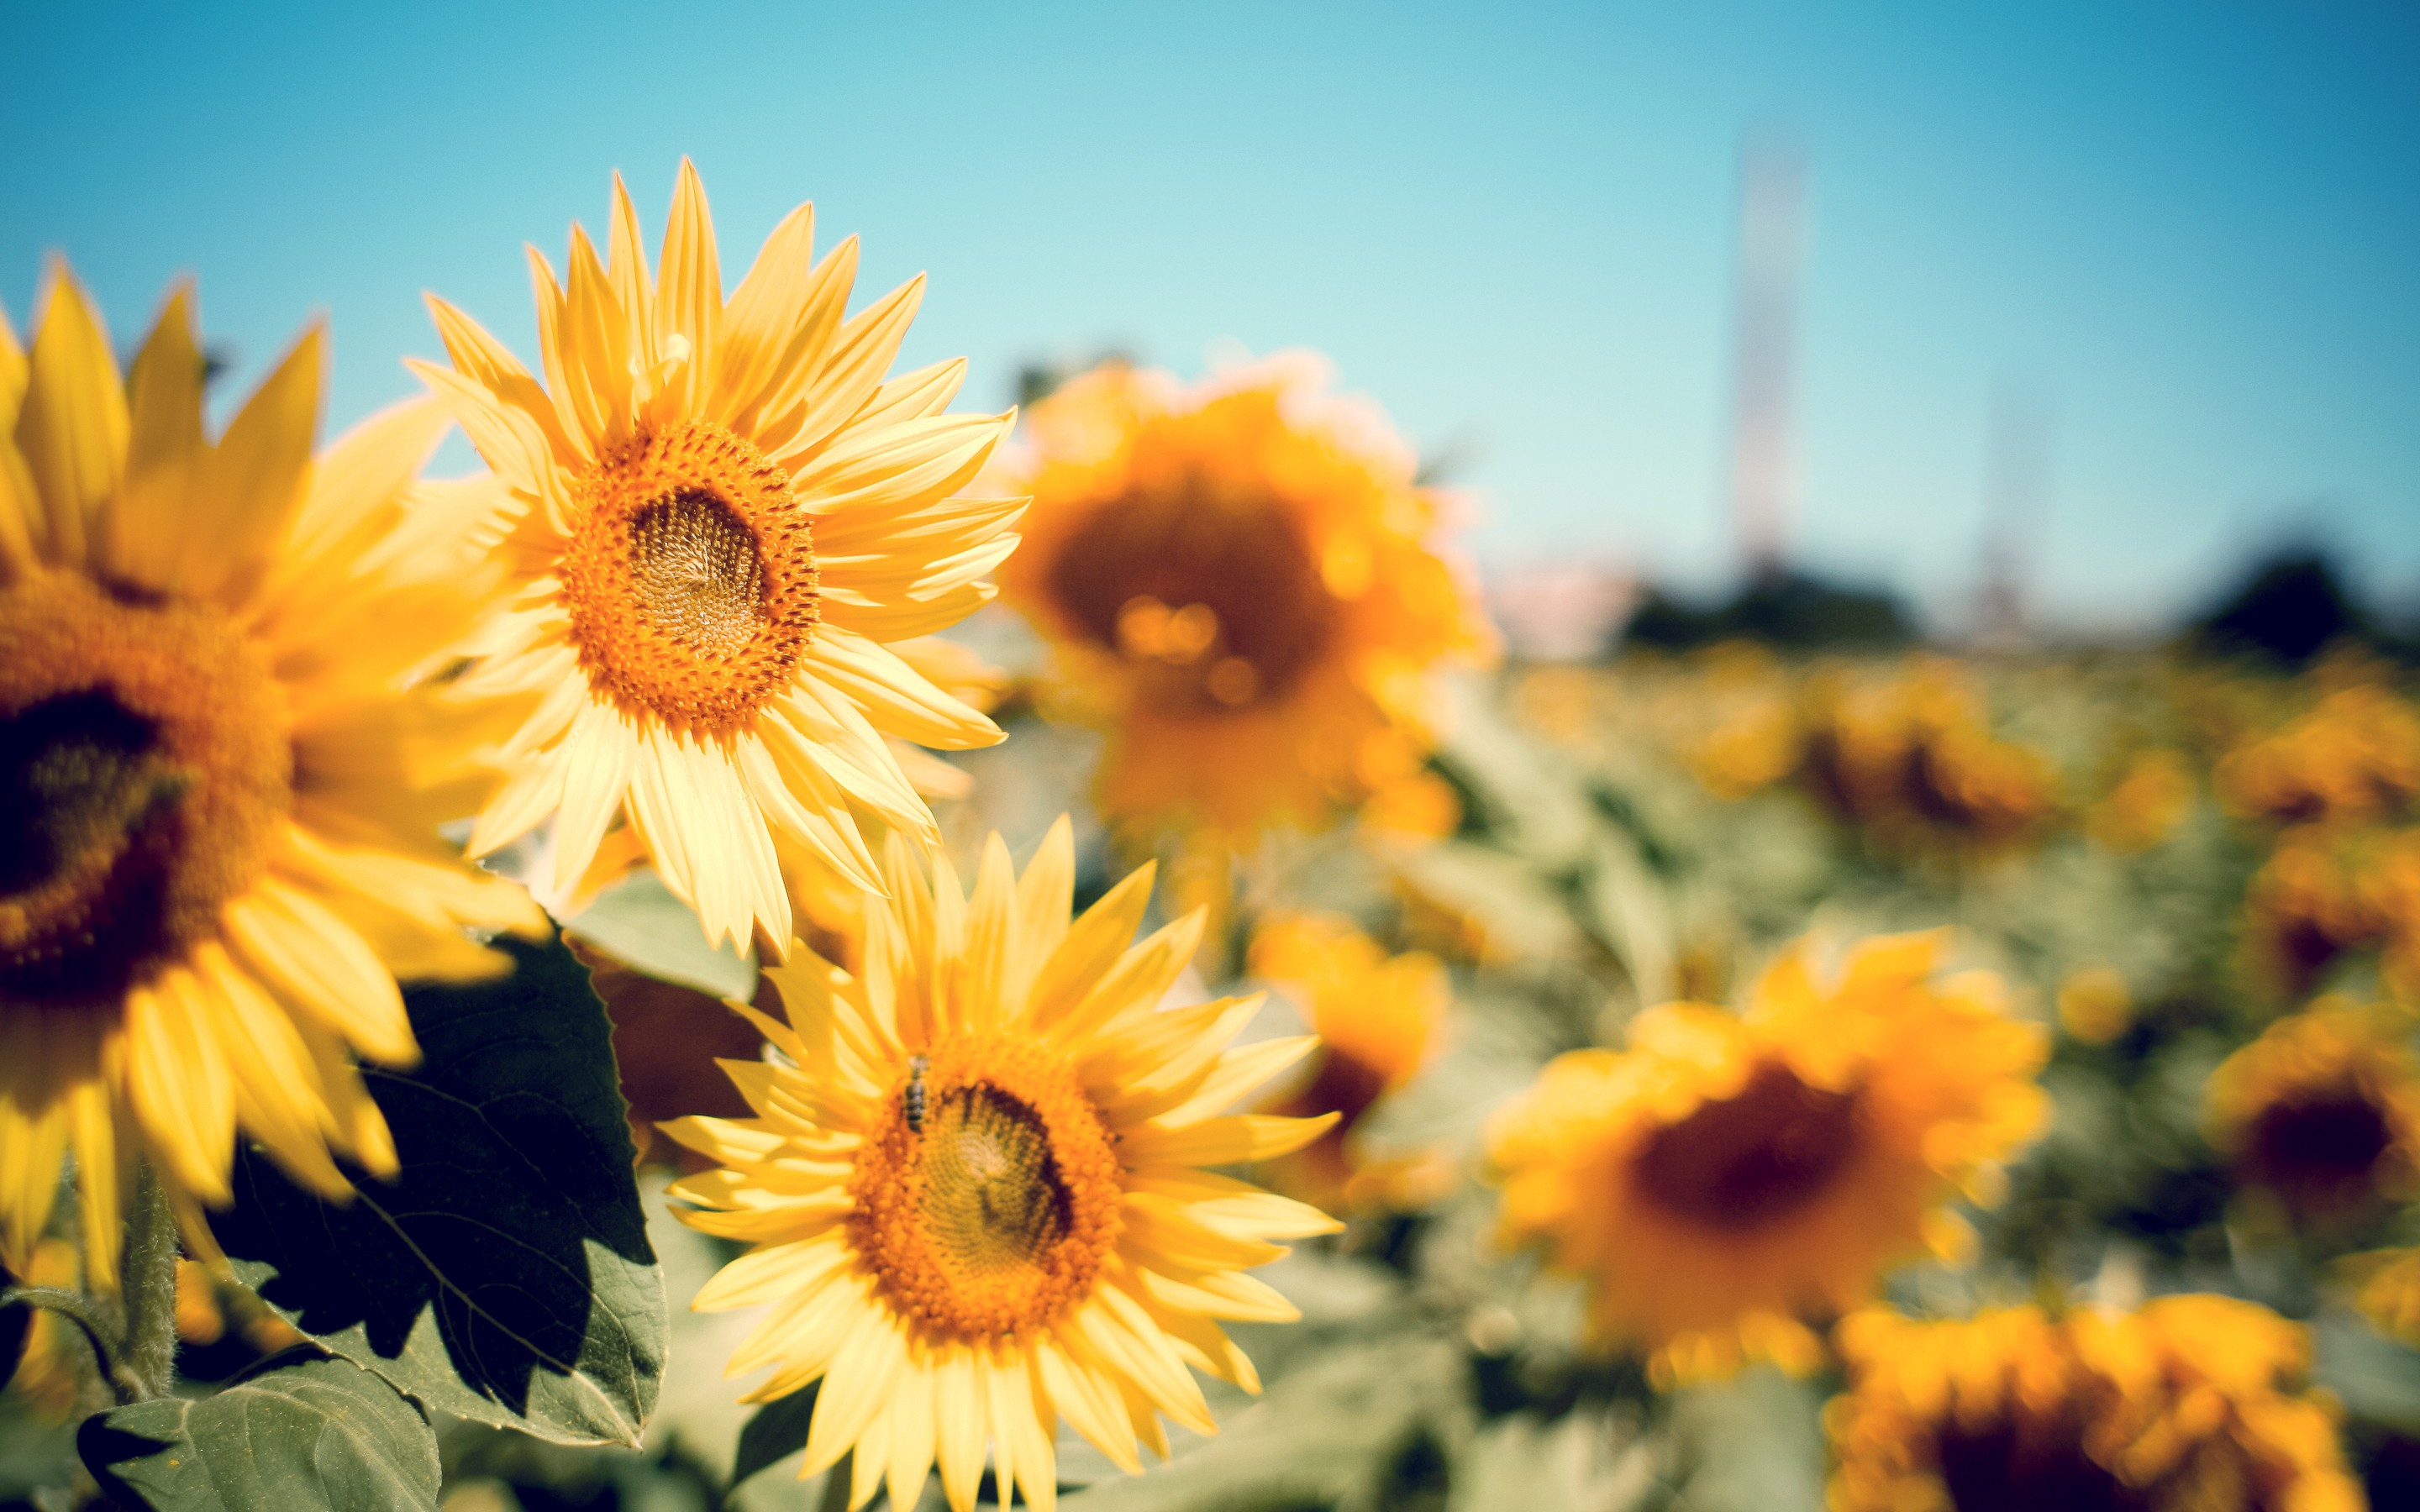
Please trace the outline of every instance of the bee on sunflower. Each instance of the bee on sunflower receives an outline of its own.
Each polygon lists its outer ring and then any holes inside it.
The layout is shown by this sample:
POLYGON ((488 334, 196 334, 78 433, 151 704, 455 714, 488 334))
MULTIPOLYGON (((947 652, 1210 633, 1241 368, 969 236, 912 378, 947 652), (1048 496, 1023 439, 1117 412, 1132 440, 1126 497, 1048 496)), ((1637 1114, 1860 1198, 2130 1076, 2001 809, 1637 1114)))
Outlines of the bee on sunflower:
POLYGON ((1272 824, 1322 826, 1336 810, 1418 772, 1434 737, 1433 671, 1445 661, 1483 657, 1492 644, 1473 595, 1434 543, 1442 517, 1439 496, 1416 483, 1414 456, 1369 405, 1330 394, 1326 363, 1303 353, 1220 375, 1188 391, 1169 375, 1112 363, 1074 379, 1033 408, 1023 452, 1003 471, 1033 501, 1024 550, 1002 569, 1002 589, 1052 642, 1060 662, 1060 702, 1073 715, 1109 731, 1099 797, 1109 816, 1135 828, 1203 827, 1238 845, 1272 824))
POLYGON ((862 971, 848 974, 801 948, 771 973, 787 1022, 735 1003, 774 1047, 768 1060, 724 1063, 756 1116, 681 1119, 665 1131, 715 1165, 672 1187, 693 1227, 752 1246, 700 1290, 696 1309, 772 1308, 727 1363, 730 1375, 771 1369, 746 1399, 770 1401, 820 1381, 801 1474, 817 1474, 853 1453, 848 1505, 863 1506, 887 1479, 893 1506, 915 1506, 934 1464, 955 1512, 971 1508, 988 1452, 1001 1504, 1055 1504, 1055 1428, 1063 1419, 1130 1472, 1142 1446, 1168 1453, 1161 1415, 1204 1434, 1216 1427, 1187 1366, 1257 1391, 1252 1365, 1218 1326, 1218 1319, 1292 1320, 1295 1309, 1247 1271, 1287 1253, 1275 1241, 1334 1232, 1339 1225, 1312 1208, 1202 1168, 1284 1155, 1318 1138, 1333 1119, 1225 1114, 1227 1106, 1313 1048, 1309 1036, 1229 1047, 1261 999, 1161 1006, 1199 943, 1199 914, 1129 945, 1149 899, 1154 869, 1142 867, 1071 923, 1074 846, 1063 817, 1020 875, 994 835, 969 898, 944 857, 927 879, 895 835, 885 847, 887 895, 867 901, 862 971))
POLYGON ((1820 1363, 1821 1344, 1805 1320, 1865 1304, 1885 1267, 1922 1253, 1959 1255, 1973 1236, 1946 1205, 1953 1198, 1994 1200, 2002 1165, 2044 1125, 2048 1102, 2034 1078, 2047 1057, 2046 1035, 2005 1013, 1998 980, 1978 972, 1936 980, 1941 934, 1876 937, 1851 950, 1836 981, 1819 979, 1810 947, 1793 947, 1762 979, 1745 1013, 1683 1002, 1650 1010, 1632 1022, 1627 1050, 1581 1050, 1559 1057, 1488 1129, 1489 1154, 1504 1187, 1502 1230, 1508 1242, 1543 1243, 1555 1266, 1588 1282, 1591 1325, 1601 1343, 1642 1347, 1653 1377, 1666 1383, 1718 1376, 1753 1358, 1802 1372, 1820 1363))
POLYGON ((1837 1512, 1971 1511, 2022 1507, 2119 1507, 2165 1512, 2229 1507, 2254 1512, 2359 1512, 2365 1499, 2342 1461, 2332 1404, 2305 1390, 2310 1350, 2304 1329, 2250 1303, 2198 1293, 2160 1298, 2133 1312, 2086 1308, 2055 1317, 2035 1306, 1991 1310, 1965 1320, 1917 1320, 1877 1307, 1845 1319, 1836 1335, 1851 1384, 1824 1412, 1835 1463, 1828 1500, 1837 1512))
POLYGON ((699 915, 708 938, 780 949, 793 934, 776 834, 866 891, 881 887, 859 814, 931 845, 939 831, 887 736, 943 750, 995 744, 1001 731, 892 648, 958 622, 993 595, 984 579, 1014 547, 1022 500, 963 497, 1014 415, 945 413, 965 375, 962 359, 885 378, 922 298, 921 277, 845 318, 858 257, 854 238, 815 260, 811 205, 785 217, 727 300, 703 187, 683 161, 658 269, 651 277, 629 197, 616 176, 606 260, 574 226, 566 287, 532 248, 543 382, 469 317, 439 299, 429 301, 454 366, 412 365, 449 404, 516 503, 511 527, 496 549, 514 592, 468 685, 541 700, 508 745, 511 779, 481 812, 469 849, 485 856, 553 818, 552 886, 575 887, 616 830, 699 915))
POLYGON ((464 867, 437 826, 476 808, 489 782, 476 759, 508 731, 512 710, 469 697, 440 674, 495 592, 469 542, 500 502, 487 486, 413 483, 449 422, 436 404, 411 403, 377 416, 315 457, 324 338, 309 330, 214 440, 207 435, 191 291, 177 288, 123 378, 98 314, 63 266, 52 273, 28 353, 0 320, 0 1262, 23 1274, 50 1220, 63 1156, 73 1153, 87 1283, 116 1287, 123 1208, 139 1157, 157 1177, 193 1244, 208 1246, 203 1207, 225 1202, 238 1132, 318 1192, 349 1192, 335 1153, 380 1176, 396 1168, 392 1140, 353 1059, 405 1066, 418 1057, 396 977, 478 978, 506 965, 464 929, 539 931, 544 920, 519 887, 464 867))
POLYGON ((2212 1145, 2232 1158, 2240 1181, 2275 1196, 2292 1215, 2304 1219, 2342 1218, 2420 1194, 2420 1062, 2409 1049, 2410 1017, 2395 1009, 2360 1009, 2324 999, 2269 1026, 2259 1039, 2233 1053, 2211 1075, 2205 1101, 2205 1119, 2212 1145))

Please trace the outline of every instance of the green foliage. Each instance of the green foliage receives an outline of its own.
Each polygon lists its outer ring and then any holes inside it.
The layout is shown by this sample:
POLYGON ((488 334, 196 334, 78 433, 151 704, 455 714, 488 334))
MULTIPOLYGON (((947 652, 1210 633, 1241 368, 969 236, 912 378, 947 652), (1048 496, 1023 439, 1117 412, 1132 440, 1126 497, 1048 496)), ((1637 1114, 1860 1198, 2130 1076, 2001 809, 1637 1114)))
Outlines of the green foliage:
POLYGON ((604 1014, 570 952, 554 943, 543 949, 511 946, 518 968, 510 977, 465 987, 422 987, 406 995, 425 1060, 410 1073, 369 1070, 367 1081, 394 1133, 403 1169, 392 1183, 357 1176, 358 1195, 329 1203, 298 1187, 255 1152, 238 1160, 235 1209, 213 1225, 239 1274, 293 1326, 433 1409, 559 1442, 635 1444, 654 1403, 664 1363, 666 1322, 661 1274, 647 1238, 604 1014))
POLYGON ((566 933, 603 950, 625 964, 646 976, 695 989, 716 998, 750 999, 755 989, 757 964, 752 953, 738 954, 726 940, 718 948, 708 948, 696 915, 672 893, 652 871, 644 871, 605 889, 591 905, 566 922, 566 933))
POLYGON ((206 1398, 165 1397, 126 1406, 86 1419, 77 1437, 85 1464, 107 1493, 124 1506, 176 1512, 423 1512, 435 1507, 441 1473, 435 1438, 420 1411, 380 1378, 341 1359, 318 1358, 298 1349, 206 1398))

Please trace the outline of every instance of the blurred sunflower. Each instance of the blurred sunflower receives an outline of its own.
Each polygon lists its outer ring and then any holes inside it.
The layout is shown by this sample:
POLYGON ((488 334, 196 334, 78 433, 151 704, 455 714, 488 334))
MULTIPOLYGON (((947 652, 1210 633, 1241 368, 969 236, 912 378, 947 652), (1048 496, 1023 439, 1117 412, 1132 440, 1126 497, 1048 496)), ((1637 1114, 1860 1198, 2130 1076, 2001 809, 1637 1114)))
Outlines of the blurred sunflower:
POLYGON ((1422 951, 1392 956, 1341 915, 1286 914, 1267 918, 1256 927, 1248 956, 1250 973, 1290 991, 1299 1001, 1320 1042, 1306 1082, 1273 1103, 1269 1112, 1289 1117, 1334 1116, 1335 1121, 1315 1142, 1270 1165, 1274 1181, 1325 1208, 1351 1211, 1424 1206, 1437 1196, 1451 1172, 1435 1157, 1373 1158, 1357 1147, 1357 1129, 1379 1101, 1409 1081, 1434 1057, 1450 1002, 1450 985, 1441 962, 1422 951))
POLYGON ((2245 942, 2255 974, 2288 995, 2298 995, 2313 988, 2342 955, 2381 944, 2386 932, 2375 904, 2374 887, 2364 886, 2380 839, 2374 831, 2308 825, 2286 830, 2247 887, 2245 942))
POLYGON ((1441 501, 1416 483, 1413 455, 1368 403, 1331 395, 1325 362, 1303 354, 1229 373, 1187 392, 1170 376, 1113 363, 1073 380, 1033 409, 1026 453, 1009 468, 1015 486, 1034 495, 1026 548, 1002 570, 1002 588, 1057 645, 1067 707, 1112 733, 1100 786, 1104 809, 1131 824, 1200 823, 1241 841, 1271 822, 1319 825, 1332 809, 1418 770, 1433 737, 1432 670, 1448 657, 1481 656, 1492 642, 1472 596, 1434 545, 1441 501))
POLYGON ((2153 848, 2172 834, 2190 813, 2196 795, 2196 782, 2184 756, 2176 750, 2155 748, 2135 752, 2129 760, 2119 779, 2086 816, 2086 831, 2099 845, 2120 854, 2133 854, 2153 848))
POLYGON ((1056 1424, 1063 1417, 1124 1468, 1140 1469, 1139 1443, 1167 1454, 1160 1412, 1202 1434, 1216 1429, 1187 1365, 1257 1391, 1257 1375, 1216 1319, 1292 1320, 1295 1310, 1245 1271, 1286 1253, 1269 1241, 1331 1232, 1339 1226, 1311 1208, 1199 1168, 1280 1156, 1316 1139, 1331 1120, 1220 1115, 1223 1108, 1312 1048, 1309 1037, 1225 1048, 1259 1007, 1258 997, 1164 1010, 1159 1003, 1198 945, 1198 916, 1128 947, 1150 893, 1151 868, 1132 874, 1070 926, 1074 848, 1063 818, 1019 878, 996 835, 987 846, 970 902, 944 860, 928 883, 895 836, 885 850, 890 897, 867 907, 864 972, 853 977, 801 949, 773 973, 789 1023, 743 1009, 780 1054, 774 1061, 725 1063, 758 1117, 682 1119, 666 1130, 720 1167, 674 1186, 694 1227, 754 1246, 708 1283, 692 1304, 704 1311, 774 1304, 727 1365, 732 1375, 773 1367, 747 1399, 776 1399, 821 1379, 801 1474, 816 1474, 854 1450, 850 1506, 863 1505, 888 1477, 892 1505, 915 1506, 933 1463, 956 1512, 972 1506, 988 1446, 1001 1504, 1054 1504, 1056 1424))
MULTIPOLYGON (((66 1422, 75 1409, 80 1377, 92 1374, 88 1347, 66 1317, 46 1308, 30 1309, 22 1338, 22 1352, 17 1360, 6 1362, 7 1387, 39 1422, 54 1425, 66 1422)), ((74 1245, 63 1239, 46 1238, 38 1242, 18 1279, 25 1286, 72 1289, 79 1284, 80 1268, 74 1245)))
POLYGON ((2358 1512, 2363 1495, 2342 1463, 2331 1405, 2303 1389, 2310 1357, 2304 1329, 2252 1304, 2208 1294, 2164 1297, 2133 1313, 2084 1309, 2055 1319, 2035 1306, 1988 1311, 1967 1320, 1919 1321, 1877 1307, 1846 1319, 1835 1335, 1851 1383, 1823 1414, 1835 1458, 1828 1503, 1838 1512, 1996 1512, 2005 1508, 2119 1508, 2151 1512, 2358 1512))
POLYGON ((2351 1008, 2324 1000, 2306 1011, 2284 1017, 2220 1064, 2209 1079, 2204 1118, 2213 1145, 2232 1158, 2240 1181, 2275 1195, 2295 1216, 2342 1216, 2385 1200, 2407 1200, 2420 1188, 2420 1062, 2409 1049, 2410 1017, 2394 1010, 2351 1008))
POLYGON ((607 263, 574 226, 567 293, 532 248, 544 383, 458 310, 430 300, 455 370, 413 364, 458 415, 519 506, 500 550, 515 591, 471 686, 544 697, 509 746, 513 778, 481 814, 470 849, 487 855, 554 815, 553 886, 575 887, 621 817, 673 891, 697 909, 709 938, 747 947, 759 927, 775 951, 791 938, 791 915, 773 844, 775 831, 864 889, 879 887, 856 811, 930 844, 939 836, 886 735, 941 749, 992 745, 1001 732, 891 648, 956 622, 992 596, 981 579, 1013 547, 1021 501, 960 498, 1014 416, 943 414, 965 375, 961 360, 883 379, 922 297, 921 277, 844 320, 857 260, 854 239, 814 262, 812 206, 785 217, 727 301, 703 189, 683 161, 656 279, 650 276, 629 197, 616 177, 607 263))
POLYGON ((2283 823, 2374 819, 2394 814, 2420 795, 2420 712, 2386 687, 2362 682, 2325 695, 2314 707, 2275 732, 2243 740, 2220 762, 2216 773, 2217 789, 2227 806, 2239 814, 2283 823))
POLYGON ((63 267, 52 275, 29 357, 0 321, 0 1261, 21 1270, 48 1224, 63 1155, 73 1150, 91 1284, 116 1285, 122 1199, 137 1155, 147 1156, 195 1243, 207 1242, 198 1204, 225 1202, 238 1129, 319 1193, 349 1192, 332 1151, 381 1175, 396 1169, 392 1141, 351 1057, 406 1065, 418 1057, 396 976, 479 977, 505 964, 461 932, 543 926, 521 889, 463 867, 437 825, 475 810, 487 784, 472 761, 518 717, 431 679, 490 598, 472 537, 499 503, 489 487, 411 483, 448 423, 437 405, 413 403, 379 415, 314 459, 324 338, 306 333, 213 442, 203 432, 203 369, 186 289, 176 290, 123 381, 99 317, 63 267))
POLYGON ((1982 1203, 1996 1198, 2001 1164, 2043 1125, 2047 1101, 2033 1078, 2046 1057, 2046 1036, 2003 1012, 1998 980, 1976 972, 1933 981, 1943 939, 1938 933, 1878 937, 1853 949, 1836 984, 1819 983, 1807 946, 1796 947, 1765 975, 1746 1013, 1681 1002, 1649 1011, 1632 1022, 1629 1049, 1566 1053, 1491 1124, 1488 1147, 1504 1186, 1503 1230, 1509 1240, 1544 1242, 1558 1268, 1589 1280, 1592 1328, 1604 1342, 1641 1344, 1659 1381, 1716 1376, 1756 1357, 1802 1372, 1817 1364, 1821 1346, 1801 1319, 1863 1304, 1886 1266, 1925 1250, 1952 1256, 1972 1235, 1944 1205, 1957 1195, 1982 1203))
POLYGON ((1801 759, 1804 779, 1822 801, 1885 843, 1945 841, 1988 849, 2009 845, 2038 828, 2056 808, 2048 765, 2039 753, 1993 735, 1981 697, 1964 668, 1944 656, 1917 656, 1881 681, 1854 682, 1837 669, 1808 679, 1801 759))
POLYGON ((2354 1306, 2382 1333, 2415 1347, 2420 1347, 2420 1247, 2389 1248, 2345 1257, 2343 1269, 2355 1285, 2354 1306))

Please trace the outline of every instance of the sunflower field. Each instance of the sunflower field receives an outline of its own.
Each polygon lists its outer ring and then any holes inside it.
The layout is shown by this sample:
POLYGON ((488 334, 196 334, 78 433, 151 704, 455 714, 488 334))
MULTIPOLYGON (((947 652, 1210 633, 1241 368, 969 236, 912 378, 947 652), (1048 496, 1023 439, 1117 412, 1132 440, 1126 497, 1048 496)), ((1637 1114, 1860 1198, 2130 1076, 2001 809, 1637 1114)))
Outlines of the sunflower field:
POLYGON ((0 1507, 501 1512, 1048 1507, 1120 1512, 2139 1509, 2334 1512, 2420 1504, 2420 704, 2408 666, 2350 641, 2291 667, 2195 645, 1810 655, 1745 641, 1556 665, 1506 656, 1453 538, 1458 512, 1377 405, 1297 351, 1188 378, 1109 360, 1001 414, 954 409, 965 363, 893 372, 923 284, 861 296, 854 238, 826 245, 801 205, 733 281, 688 163, 653 249, 617 179, 600 238, 530 255, 538 349, 517 353, 441 298, 423 397, 322 439, 324 332, 311 328, 213 434, 191 288, 171 288, 128 357, 63 263, 23 324, 0 328, 0 1507), (485 471, 422 475, 458 426, 485 471))

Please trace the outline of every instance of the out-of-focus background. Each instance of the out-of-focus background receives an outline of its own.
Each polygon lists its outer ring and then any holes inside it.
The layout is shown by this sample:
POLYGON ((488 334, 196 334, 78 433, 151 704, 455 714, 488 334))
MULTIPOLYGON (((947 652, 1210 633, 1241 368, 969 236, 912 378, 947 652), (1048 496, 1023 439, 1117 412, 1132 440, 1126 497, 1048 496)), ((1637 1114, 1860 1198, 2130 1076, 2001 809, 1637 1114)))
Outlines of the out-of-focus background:
MULTIPOLYGON (((951 847, 1000 831, 1021 856, 1069 812, 1087 899, 1150 854, 1161 922, 1202 904, 1209 928, 1182 991, 1277 991, 1253 1036, 1307 1026, 1328 1041, 1264 1107, 1340 1113, 1334 1142, 1249 1174, 1310 1196, 1350 1221, 1264 1273, 1301 1321, 1238 1326, 1268 1390, 1214 1393, 1215 1439, 1132 1479, 1062 1434, 1061 1489, 1090 1512, 1406 1512, 2032 1505, 1947 1410, 1873 1428, 1897 1384, 1872 1318, 1955 1332, 1978 1314, 2088 1330, 2201 1318, 2124 1391, 2071 1360, 2073 1394, 2043 1409, 2078 1456, 2121 1396, 2137 1438, 2197 1444, 2109 1503, 2149 1507, 2420 1505, 2420 10, 2401 6, 100 7, 0 14, 0 308, 22 329, 51 251, 66 254, 129 348, 167 283, 194 274, 222 410, 323 314, 334 337, 334 428, 417 391, 399 359, 439 349, 420 295, 442 292, 527 359, 537 352, 522 244, 560 264, 569 224, 601 233, 618 169, 653 243, 685 155, 710 194, 726 283, 801 200, 817 205, 819 246, 861 235, 856 301, 932 276, 899 366, 971 359, 966 402, 1083 419, 1152 395, 1296 545, 1362 508, 1358 584, 1205 548, 1094 552, 1113 628, 1075 623, 1049 563, 1094 523, 1156 508, 1146 490, 1085 496, 1045 465, 1011 481, 1037 497, 1006 605, 949 632, 999 669, 943 659, 1009 733, 947 763, 906 750, 951 847), (1502 1116, 1674 999, 1745 1008, 1792 945, 1940 928, 1944 967, 1979 968, 2024 1054, 2000 1070, 2009 1106, 2042 1108, 1978 1147, 1933 1257, 1861 1276, 1802 1330, 1794 1371, 1680 1371, 1648 1329, 1583 1326, 1583 1298, 1623 1300, 1637 1206, 1594 1261, 1553 1267, 1507 1242, 1507 1166, 1601 1137, 1507 1139, 1502 1116), (1328 481, 1295 494, 1260 454, 1200 423, 1242 358, 1311 347, 1385 409, 1420 460, 1373 462, 1287 409, 1328 481), (1252 656, 1331 660, 1335 698, 1227 696, 1202 650, 1222 632, 1311 627, 1252 656), (1300 778, 1309 812, 1229 819, 1200 786, 1300 778), (1432 552, 1472 562, 1506 656, 1481 643, 1432 552), (2195 1372, 2252 1358, 2213 1418, 2195 1372), (2159 1310, 2180 1293, 2217 1293, 2238 1321, 2159 1310)), ((757 987, 755 960, 705 950, 693 917, 650 873, 557 899, 613 1023, 647 1207, 674 1306, 661 1402, 641 1451, 563 1450, 441 1417, 447 1512, 792 1512, 846 1502, 847 1475, 798 1478, 811 1396, 736 1403, 721 1365, 750 1324, 682 1310, 734 1249, 675 1223, 656 1119, 746 1108, 707 1057, 761 1053, 712 999, 757 987)), ((1827 1259, 1792 1241, 1794 1114, 1767 1128, 1730 1121, 1765 1076, 1654 1135, 1782 1196, 1759 1253, 1776 1272, 1827 1259)), ((0 1509, 69 1506, 73 1431, 34 1374, 0 1398, 0 1509)), ((256 1296, 195 1274, 188 1381, 224 1379, 292 1337, 256 1296)), ((802 931, 845 960, 864 900, 792 871, 802 931)), ((1923 1029, 1869 1035, 1869 1066, 1957 1059, 1923 1029)))
POLYGON ((929 270, 931 292, 905 358, 971 357, 970 398, 1005 405, 1025 375, 1115 350, 1190 372, 1218 345, 1320 347, 1389 410, 1481 514, 1474 549, 1555 645, 1601 634, 1641 578, 1714 594, 1753 550, 1898 591, 1932 630, 2149 631, 2205 608, 2248 558, 2287 546, 2324 546, 2369 602, 2408 605, 2420 586, 2420 16, 2398 5, 1700 6, 697 7, 497 8, 437 3, 404 8, 20 6, 0 20, 0 301, 22 321, 45 252, 66 252, 130 336, 169 277, 193 271, 239 394, 311 315, 334 317, 333 418, 344 423, 413 389, 396 359, 436 348, 418 294, 433 287, 530 350, 524 240, 559 261, 569 221, 601 222, 607 174, 623 170, 648 223, 659 223, 679 155, 695 157, 735 259, 799 199, 814 199, 827 235, 862 232, 869 289, 929 270))

